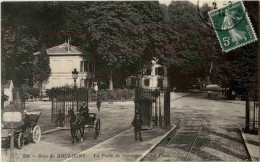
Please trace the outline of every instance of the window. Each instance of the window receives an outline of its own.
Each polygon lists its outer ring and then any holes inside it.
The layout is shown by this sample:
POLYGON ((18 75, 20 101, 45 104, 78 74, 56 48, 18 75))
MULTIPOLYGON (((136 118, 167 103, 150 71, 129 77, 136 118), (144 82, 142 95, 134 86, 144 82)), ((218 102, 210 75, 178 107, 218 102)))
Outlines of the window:
POLYGON ((149 85, 150 80, 149 79, 145 79, 144 81, 144 85, 146 86, 150 86, 149 85))
POLYGON ((157 83, 157 87, 163 88, 163 79, 158 79, 157 83))
POLYGON ((84 72, 84 62, 82 60, 80 63, 80 72, 84 72))
POLYGON ((162 67, 159 67, 155 68, 155 75, 164 75, 164 68, 162 67))
POLYGON ((86 61, 81 61, 80 64, 80 72, 87 72, 88 70, 88 62, 86 61))

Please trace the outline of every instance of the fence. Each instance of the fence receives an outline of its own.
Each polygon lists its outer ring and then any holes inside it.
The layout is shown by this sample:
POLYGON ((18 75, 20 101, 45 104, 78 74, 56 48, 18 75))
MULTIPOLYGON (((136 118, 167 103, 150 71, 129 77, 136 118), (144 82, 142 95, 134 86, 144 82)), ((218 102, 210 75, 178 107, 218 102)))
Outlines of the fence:
POLYGON ((68 114, 68 110, 71 109, 73 109, 74 113, 75 111, 78 112, 80 107, 84 101, 88 106, 88 89, 78 88, 71 88, 63 87, 61 88, 53 88, 52 91, 52 97, 51 95, 52 101, 52 122, 55 122, 57 118, 59 111, 60 110, 64 115, 65 113, 65 126, 69 126, 68 114))

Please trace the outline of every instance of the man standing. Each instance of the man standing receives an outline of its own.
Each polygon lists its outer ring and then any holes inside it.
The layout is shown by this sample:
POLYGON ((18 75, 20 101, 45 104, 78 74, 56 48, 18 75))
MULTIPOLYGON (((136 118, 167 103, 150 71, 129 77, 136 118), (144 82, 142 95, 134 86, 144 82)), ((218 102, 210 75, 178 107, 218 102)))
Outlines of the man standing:
POLYGON ((83 102, 81 108, 80 106, 79 113, 86 119, 87 119, 89 111, 88 107, 86 106, 86 102, 83 102))
POLYGON ((142 121, 138 110, 136 110, 135 116, 133 121, 132 124, 134 128, 135 136, 135 141, 137 141, 138 139, 138 135, 139 137, 140 142, 141 140, 142 142, 141 130, 141 126, 143 123, 143 121, 142 121))
POLYGON ((99 112, 100 110, 101 104, 101 100, 99 96, 97 99, 97 108, 99 112))

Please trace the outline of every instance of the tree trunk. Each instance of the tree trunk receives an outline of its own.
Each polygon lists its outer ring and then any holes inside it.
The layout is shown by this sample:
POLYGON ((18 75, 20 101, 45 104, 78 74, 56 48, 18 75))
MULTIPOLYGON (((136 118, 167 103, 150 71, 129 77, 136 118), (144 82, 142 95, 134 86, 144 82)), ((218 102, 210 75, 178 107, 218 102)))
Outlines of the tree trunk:
POLYGON ((39 93, 39 97, 42 98, 42 83, 40 82, 38 82, 39 93))
POLYGON ((112 73, 113 75, 112 67, 110 70, 109 83, 109 90, 113 90, 113 82, 112 77, 113 79, 112 75, 113 77, 112 73))

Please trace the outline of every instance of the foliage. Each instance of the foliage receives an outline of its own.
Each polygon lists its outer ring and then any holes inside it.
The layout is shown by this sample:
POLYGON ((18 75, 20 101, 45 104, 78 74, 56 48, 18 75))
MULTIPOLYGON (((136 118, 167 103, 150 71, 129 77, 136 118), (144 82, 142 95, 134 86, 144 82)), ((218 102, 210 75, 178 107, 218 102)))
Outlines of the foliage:
MULTIPOLYGON (((173 1, 168 7, 160 4, 156 1, 131 2, 120 1, 116 2, 73 2, 69 3, 59 2, 42 2, 32 3, 28 2, 18 3, 2 3, 2 76, 7 79, 13 79, 15 86, 23 84, 26 81, 38 81, 43 82, 49 75, 48 60, 46 56, 46 51, 42 44, 46 44, 47 48, 62 42, 71 36, 74 44, 81 47, 86 58, 95 60, 97 64, 97 74, 107 78, 112 78, 110 74, 115 74, 120 78, 124 79, 125 77, 140 74, 142 67, 151 66, 151 60, 158 59, 160 64, 167 66, 172 86, 183 89, 197 82, 197 78, 204 78, 210 76, 210 81, 226 87, 235 82, 244 84, 247 77, 251 83, 255 79, 256 63, 257 57, 256 50, 257 48, 256 43, 237 49, 226 54, 222 53, 220 46, 214 31, 202 22, 195 5, 186 1, 173 1), (34 67, 34 59, 33 52, 41 50, 42 56, 34 67), (211 63, 213 63, 212 73, 209 72, 211 63)), ((256 2, 245 2, 247 12, 258 34, 256 2)), ((105 96, 109 96, 113 99, 123 96, 123 98, 127 98, 128 94, 125 89, 112 92, 104 91, 105 96)), ((207 12, 211 8, 204 4, 201 9, 203 18, 207 17, 207 12)), ((117 84, 121 86, 124 82, 117 84)), ((211 23, 208 18, 207 23, 211 23)))
MULTIPOLYGON (((4 79, 13 80, 16 87, 22 84, 28 84, 32 86, 34 78, 34 57, 33 53, 40 49, 39 46, 42 43, 39 43, 43 41, 49 44, 53 45, 53 43, 60 39, 61 34, 58 34, 63 26, 64 22, 64 15, 61 11, 65 8, 60 5, 55 5, 51 2, 44 2, 30 3, 32 2, 13 3, 3 2, 2 5, 2 39, 1 43, 2 47, 2 72, 4 79), (54 33, 50 33, 51 30, 54 33)), ((36 69, 37 73, 39 73, 39 69, 36 69)), ((42 75, 46 78, 44 74, 42 75)))
POLYGON ((43 45, 40 51, 39 55, 36 56, 36 61, 34 71, 34 80, 35 82, 40 81, 38 82, 42 83, 48 79, 51 73, 49 57, 47 53, 45 45, 43 43, 43 45))
POLYGON ((74 100, 76 96, 74 96, 78 93, 79 96, 77 97, 85 97, 81 95, 88 94, 89 101, 96 101, 98 95, 98 99, 104 102, 105 101, 116 101, 129 100, 133 100, 135 94, 133 89, 128 89, 126 88, 122 89, 106 90, 103 89, 98 91, 97 95, 96 92, 94 89, 81 88, 77 89, 66 87, 60 87, 58 88, 54 88, 47 90, 46 91, 47 96, 52 99, 56 97, 60 97, 62 98, 66 96, 68 99, 72 99, 73 96, 74 100))
POLYGON ((35 98, 39 97, 39 89, 37 88, 32 88, 27 86, 27 85, 24 84, 19 87, 19 91, 21 95, 22 98, 24 99, 35 98))

